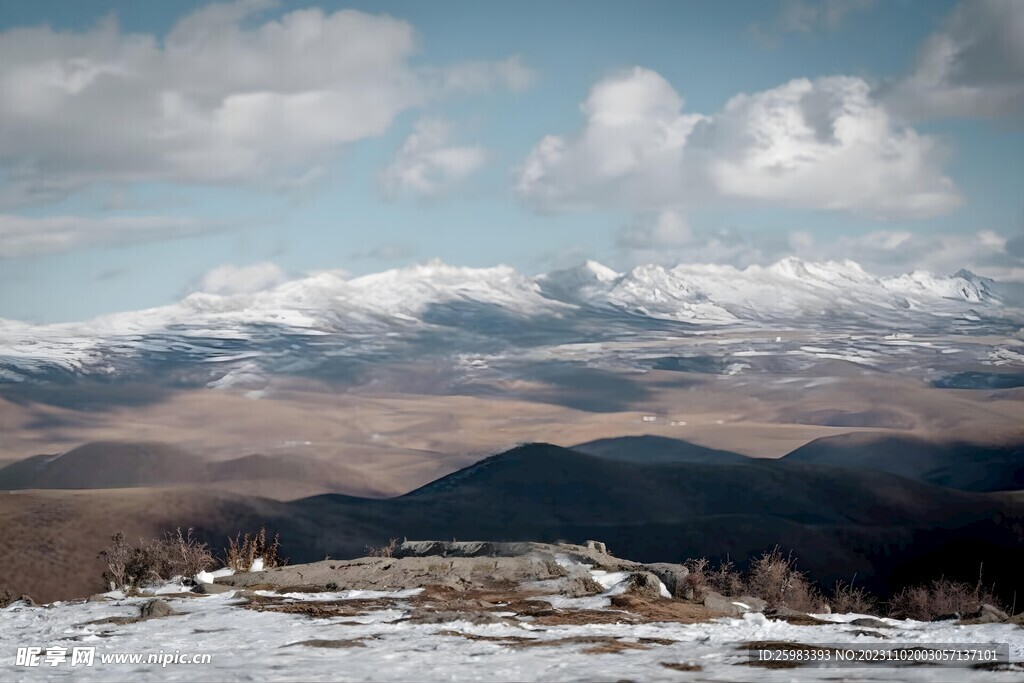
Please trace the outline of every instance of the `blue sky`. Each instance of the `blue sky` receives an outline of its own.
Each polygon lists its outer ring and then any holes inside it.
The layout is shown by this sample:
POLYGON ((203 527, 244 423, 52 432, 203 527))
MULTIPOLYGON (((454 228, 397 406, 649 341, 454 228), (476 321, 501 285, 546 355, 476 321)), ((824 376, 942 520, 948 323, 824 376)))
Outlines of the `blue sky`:
POLYGON ((226 4, 89 1, 4 4, 0 12, 0 227, 0 318, 59 322, 168 303, 195 289, 243 291, 313 270, 341 269, 357 275, 433 258, 468 267, 505 263, 532 274, 594 258, 620 269, 647 262, 716 261, 743 266, 792 254, 811 259, 852 258, 879 272, 967 267, 1001 279, 1024 280, 1024 53, 1013 39, 1024 23, 1024 3, 991 1, 964 7, 944 1, 699 2, 447 2, 279 3, 250 0, 226 4))

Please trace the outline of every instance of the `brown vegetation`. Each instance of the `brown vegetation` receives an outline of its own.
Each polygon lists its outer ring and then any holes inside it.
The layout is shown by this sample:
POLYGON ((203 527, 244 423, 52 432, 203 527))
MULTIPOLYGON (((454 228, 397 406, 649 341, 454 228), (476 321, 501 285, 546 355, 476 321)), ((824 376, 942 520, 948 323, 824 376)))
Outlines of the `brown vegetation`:
POLYGON ((941 578, 926 585, 907 588, 895 595, 889 602, 889 615, 898 618, 906 618, 925 621, 957 615, 962 617, 977 611, 981 604, 988 604, 1002 609, 1001 603, 990 590, 983 589, 980 574, 978 582, 974 585, 941 578))
POLYGON ((287 560, 279 556, 280 543, 279 534, 275 534, 272 541, 268 544, 265 526, 254 534, 247 533, 243 535, 237 533, 234 539, 228 538, 229 546, 225 551, 225 566, 239 572, 249 571, 256 559, 262 558, 264 569, 285 565, 287 560))
POLYGON ((111 545, 97 556, 105 563, 106 569, 103 573, 103 580, 112 587, 125 590, 180 577, 189 578, 213 565, 214 559, 206 544, 195 539, 191 527, 184 534, 179 527, 175 533, 166 533, 163 538, 140 539, 139 544, 133 546, 127 542, 124 534, 119 532, 111 537, 111 545))
POLYGON ((391 538, 387 544, 379 547, 369 546, 366 547, 367 556, 369 557, 392 558, 398 547, 398 538, 391 538))

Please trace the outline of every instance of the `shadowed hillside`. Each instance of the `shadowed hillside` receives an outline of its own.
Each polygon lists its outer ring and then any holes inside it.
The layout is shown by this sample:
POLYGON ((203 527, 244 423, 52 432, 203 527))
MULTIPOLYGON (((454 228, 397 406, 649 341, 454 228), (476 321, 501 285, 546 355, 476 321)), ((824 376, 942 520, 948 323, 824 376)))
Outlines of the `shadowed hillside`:
POLYGON ((737 453, 709 448, 681 440, 653 435, 641 435, 602 439, 576 445, 571 448, 579 452, 602 458, 640 464, 677 463, 725 464, 737 464, 749 461, 748 457, 737 453))
POLYGON ((849 433, 817 439, 784 456, 785 461, 861 469, 867 468, 888 472, 912 479, 957 489, 976 491, 1024 490, 1024 445, 1017 443, 993 446, 959 442, 940 443, 909 436, 895 436, 883 433, 849 433))
POLYGON ((776 544, 796 551, 802 567, 826 584, 858 574, 858 580, 884 594, 894 588, 891 578, 915 573, 920 557, 932 558, 921 571, 929 577, 971 570, 976 577, 979 562, 984 562, 986 577, 1005 586, 1020 579, 1014 563, 1024 561, 1024 497, 1018 494, 983 494, 950 490, 871 470, 853 473, 847 469, 790 462, 751 459, 740 465, 675 464, 641 465, 598 458, 547 444, 530 444, 489 458, 398 498, 371 500, 329 495, 294 502, 288 507, 300 516, 318 518, 327 531, 301 541, 310 558, 332 552, 335 556, 359 554, 363 544, 378 544, 390 537, 531 540, 601 538, 617 551, 643 561, 677 561, 690 557, 730 557, 739 563, 776 544), (377 534, 364 540, 362 532, 377 534))
MULTIPOLYGON (((982 563, 986 580, 1008 596, 1021 587, 1019 567, 1024 563, 1024 493, 957 491, 873 470, 856 470, 781 460, 746 459, 736 464, 673 463, 641 464, 596 457, 548 444, 528 444, 481 461, 394 499, 373 499, 331 494, 284 503, 180 489, 126 489, 80 492, 26 492, 7 495, 9 505, 0 508, 2 528, 20 530, 8 536, 11 556, 29 556, 42 542, 36 528, 45 528, 47 552, 62 558, 45 584, 65 598, 87 582, 78 578, 61 587, 58 577, 78 577, 111 532, 120 531, 154 534, 164 528, 196 526, 199 537, 220 548, 227 537, 265 523, 269 531, 280 531, 284 554, 296 562, 360 556, 391 538, 581 541, 592 537, 606 542, 615 553, 642 561, 681 561, 692 557, 730 558, 741 566, 759 553, 776 545, 795 551, 800 567, 824 585, 856 575, 858 584, 884 595, 903 585, 940 577, 974 581, 982 563), (32 500, 39 513, 22 514, 23 503, 32 500)), ((15 591, 38 585, 31 562, 16 571, 5 567, 1 578, 15 591)))
POLYGON ((287 492, 306 490, 299 496, 346 489, 362 484, 365 477, 344 467, 309 458, 285 458, 255 454, 229 460, 211 462, 180 448, 160 443, 94 442, 54 455, 38 455, 0 467, 0 490, 47 489, 106 489, 194 484, 224 484, 227 489, 237 482, 238 488, 270 497, 288 498, 287 492))

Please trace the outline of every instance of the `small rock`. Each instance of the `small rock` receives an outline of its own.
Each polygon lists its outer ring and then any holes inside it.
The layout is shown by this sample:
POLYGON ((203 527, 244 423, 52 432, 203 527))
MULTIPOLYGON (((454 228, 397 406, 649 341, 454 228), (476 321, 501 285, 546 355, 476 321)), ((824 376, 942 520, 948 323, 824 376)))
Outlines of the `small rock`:
POLYGON ((486 611, 466 611, 444 610, 439 611, 419 610, 414 610, 412 614, 403 621, 418 624, 444 624, 453 622, 462 621, 477 625, 485 625, 505 623, 511 623, 511 619, 486 611))
POLYGON ((950 621, 960 620, 962 616, 958 613, 954 612, 955 613, 946 614, 937 616, 930 620, 933 622, 950 621))
POLYGON ((686 580, 689 574, 689 570, 683 564, 663 563, 654 563, 644 565, 645 569, 656 575, 664 584, 673 597, 683 599, 692 599, 692 588, 688 585, 686 580))
POLYGON ((787 622, 796 625, 815 625, 832 623, 812 616, 809 614, 783 606, 778 607, 765 610, 764 614, 770 618, 787 622))
POLYGON ((1011 618, 1006 613, 994 606, 989 604, 982 604, 974 614, 969 615, 962 620, 966 623, 975 624, 1002 623, 1005 622, 1011 618))
POLYGON ((599 541, 591 540, 586 540, 585 543, 585 547, 592 549, 602 554, 609 554, 605 543, 599 541))
POLYGON ((208 595, 221 594, 237 590, 234 586, 212 583, 198 583, 192 590, 194 593, 208 595))
POLYGON ((661 594, 662 585, 658 577, 654 573, 643 571, 638 572, 633 572, 627 579, 625 585, 625 594, 632 595, 649 599, 657 599, 665 597, 661 594))
POLYGON ((575 575, 558 580, 561 586, 560 593, 572 597, 580 597, 599 594, 605 589, 588 574, 585 575, 575 575))
POLYGON ((727 597, 713 591, 708 591, 703 602, 704 606, 714 611, 734 616, 738 616, 748 612, 763 612, 767 605, 764 600, 751 596, 727 597))
POLYGON ((140 615, 141 619, 160 618, 177 614, 166 601, 158 599, 154 599, 148 601, 141 606, 140 611, 140 615))
POLYGON ((881 620, 869 617, 864 617, 862 618, 858 618, 848 622, 850 625, 869 628, 891 628, 890 626, 881 620))
POLYGON ((100 602, 104 602, 111 601, 112 598, 102 593, 92 595, 86 599, 86 602, 93 603, 100 602))

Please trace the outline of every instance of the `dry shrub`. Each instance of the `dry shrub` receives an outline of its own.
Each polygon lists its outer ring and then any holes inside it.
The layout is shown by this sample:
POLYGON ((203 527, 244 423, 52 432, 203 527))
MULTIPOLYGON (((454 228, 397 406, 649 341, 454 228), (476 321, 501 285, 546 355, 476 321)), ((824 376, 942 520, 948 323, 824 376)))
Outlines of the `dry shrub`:
POLYGON ((366 546, 367 557, 392 558, 398 547, 398 542, 397 538, 391 538, 387 544, 379 547, 366 546))
POLYGON ((213 565, 215 560, 207 544, 200 542, 193 537, 194 528, 190 528, 183 534, 180 526, 174 534, 166 533, 162 545, 168 563, 171 569, 172 575, 179 575, 185 577, 192 577, 213 565))
POLYGON ((923 621, 929 621, 941 617, 956 615, 964 616, 976 612, 983 603, 1004 609, 992 592, 983 588, 980 576, 978 582, 973 586, 964 582, 957 582, 944 578, 936 580, 927 585, 904 588, 889 601, 889 616, 896 618, 905 618, 923 621))
POLYGON ((709 561, 705 558, 687 560, 684 564, 688 568, 688 573, 684 580, 688 592, 692 592, 693 598, 699 600, 705 596, 708 589, 709 561))
POLYGON ((841 614, 877 614, 877 600, 873 595, 863 588, 855 588, 852 583, 848 584, 838 580, 835 585, 832 598, 832 611, 841 614))
POLYGON ((747 590, 753 595, 764 599, 770 607, 787 607, 798 611, 809 612, 820 610, 824 604, 823 596, 812 585, 805 574, 795 569, 795 558, 791 555, 783 555, 781 549, 777 546, 771 550, 764 553, 751 564, 746 583, 747 590))
POLYGON ((228 538, 229 546, 225 551, 225 566, 239 572, 248 572, 257 558, 262 558, 264 569, 285 565, 287 560, 279 556, 280 545, 278 532, 274 536, 272 541, 268 546, 265 525, 255 534, 245 533, 243 537, 239 532, 234 539, 228 538))
POLYGON ((107 584, 119 589, 128 589, 169 580, 175 577, 189 578, 214 564, 214 559, 206 544, 195 539, 191 528, 184 533, 179 527, 174 534, 169 532, 161 539, 141 539, 136 547, 128 543, 123 533, 117 533, 111 537, 111 545, 97 556, 108 565, 102 577, 107 584))
POLYGON ((685 580, 687 587, 693 591, 694 598, 700 600, 711 590, 727 596, 738 596, 745 593, 745 583, 741 574, 735 569, 735 565, 729 560, 722 561, 715 569, 711 569, 711 564, 705 557, 694 560, 688 560, 685 564, 689 571, 685 580))
POLYGON ((723 595, 730 596, 739 596, 748 592, 744 578, 736 569, 732 561, 727 559, 719 564, 717 568, 709 574, 708 582, 712 589, 723 595))

